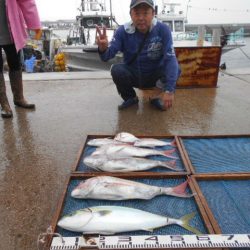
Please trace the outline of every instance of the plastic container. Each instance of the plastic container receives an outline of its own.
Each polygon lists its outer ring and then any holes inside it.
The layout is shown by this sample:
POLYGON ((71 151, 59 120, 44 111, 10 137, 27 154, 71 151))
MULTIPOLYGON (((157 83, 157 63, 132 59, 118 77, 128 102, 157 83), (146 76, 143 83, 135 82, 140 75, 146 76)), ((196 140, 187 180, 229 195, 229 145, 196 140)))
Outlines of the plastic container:
POLYGON ((24 63, 25 65, 25 71, 28 73, 33 73, 34 71, 35 61, 36 59, 33 55, 30 59, 26 59, 24 63))

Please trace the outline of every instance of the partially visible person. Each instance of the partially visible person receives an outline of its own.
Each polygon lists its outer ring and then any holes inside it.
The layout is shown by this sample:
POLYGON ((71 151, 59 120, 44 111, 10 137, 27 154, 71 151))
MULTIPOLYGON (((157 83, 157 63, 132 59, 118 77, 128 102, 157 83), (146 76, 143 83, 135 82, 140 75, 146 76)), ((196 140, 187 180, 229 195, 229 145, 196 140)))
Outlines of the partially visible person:
POLYGON ((114 64, 111 68, 111 73, 113 80, 116 85, 117 89, 123 100, 122 104, 117 107, 122 110, 138 103, 138 98, 134 88, 151 88, 156 86, 160 89, 159 94, 155 97, 151 99, 150 103, 157 108, 163 111, 172 106, 174 99, 174 95, 177 81, 180 74, 180 71, 173 46, 171 31, 167 25, 158 21, 155 17, 154 4, 152 0, 132 0, 130 6, 130 11, 131 21, 119 27, 109 45, 106 33, 106 28, 97 27, 97 43, 100 56, 103 61, 107 61, 112 58, 120 51, 123 53, 124 63, 114 64))
POLYGON ((29 104, 25 99, 23 93, 23 88, 22 73, 20 57, 20 50, 24 47, 28 37, 26 29, 33 30, 35 33, 35 39, 40 39, 41 35, 41 25, 35 0, 0 0, 0 94, 1 116, 4 118, 11 118, 13 115, 12 111, 10 107, 6 93, 6 89, 3 71, 3 66, 2 49, 5 52, 9 69, 9 76, 13 97, 14 103, 16 106, 28 109, 35 109, 35 104, 29 104))

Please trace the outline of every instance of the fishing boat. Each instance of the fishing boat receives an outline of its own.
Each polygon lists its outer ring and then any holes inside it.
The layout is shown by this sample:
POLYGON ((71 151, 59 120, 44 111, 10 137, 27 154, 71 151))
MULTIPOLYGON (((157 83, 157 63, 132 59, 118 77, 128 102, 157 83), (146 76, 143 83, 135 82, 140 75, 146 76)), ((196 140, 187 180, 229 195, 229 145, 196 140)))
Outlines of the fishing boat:
POLYGON ((112 2, 110 1, 108 6, 105 0, 81 0, 81 4, 79 8, 80 14, 76 18, 76 23, 73 27, 69 32, 67 39, 67 44, 60 48, 67 56, 69 67, 79 68, 85 70, 92 70, 109 69, 112 63, 119 61, 119 57, 110 61, 109 63, 105 63, 101 61, 97 52, 98 48, 96 41, 96 25, 103 27, 104 25, 106 28, 106 33, 109 41, 113 38, 114 32, 117 28, 119 26, 114 17, 112 13, 112 2))
POLYGON ((172 32, 172 35, 175 47, 192 46, 222 46, 222 53, 225 53, 231 50, 245 46, 246 44, 244 40, 244 30, 243 25, 221 24, 192 24, 188 23, 188 5, 185 13, 184 13, 182 5, 180 1, 168 0, 162 0, 161 5, 161 10, 158 14, 158 6, 156 9, 156 14, 158 19, 169 26, 172 32))

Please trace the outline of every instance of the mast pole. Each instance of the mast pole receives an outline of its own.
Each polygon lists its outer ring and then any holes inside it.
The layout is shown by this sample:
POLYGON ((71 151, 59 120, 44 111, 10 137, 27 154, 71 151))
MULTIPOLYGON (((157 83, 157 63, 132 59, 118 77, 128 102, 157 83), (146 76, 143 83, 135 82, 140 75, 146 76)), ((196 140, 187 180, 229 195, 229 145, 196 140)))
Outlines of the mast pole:
POLYGON ((187 5, 186 11, 186 15, 185 20, 186 18, 185 22, 187 23, 188 13, 189 8, 189 4, 191 1, 192 0, 188 0, 187 5))
POLYGON ((111 29, 113 26, 113 20, 112 7, 112 0, 110 0, 110 9, 111 23, 111 29))

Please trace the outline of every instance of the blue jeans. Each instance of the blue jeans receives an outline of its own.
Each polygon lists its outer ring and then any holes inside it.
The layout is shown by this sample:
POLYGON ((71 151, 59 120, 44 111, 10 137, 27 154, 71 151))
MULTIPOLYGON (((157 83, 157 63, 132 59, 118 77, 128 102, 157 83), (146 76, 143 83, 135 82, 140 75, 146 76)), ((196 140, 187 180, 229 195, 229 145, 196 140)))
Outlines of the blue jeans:
POLYGON ((115 84, 116 84, 117 90, 118 92, 125 101, 136 96, 136 92, 135 92, 134 88, 151 88, 155 86, 157 86, 156 85, 157 80, 161 79, 162 82, 166 82, 163 77, 164 76, 162 67, 160 68, 153 73, 151 74, 143 74, 137 70, 130 66, 123 63, 118 63, 120 64, 116 64, 112 65, 111 70, 111 75, 115 84))

